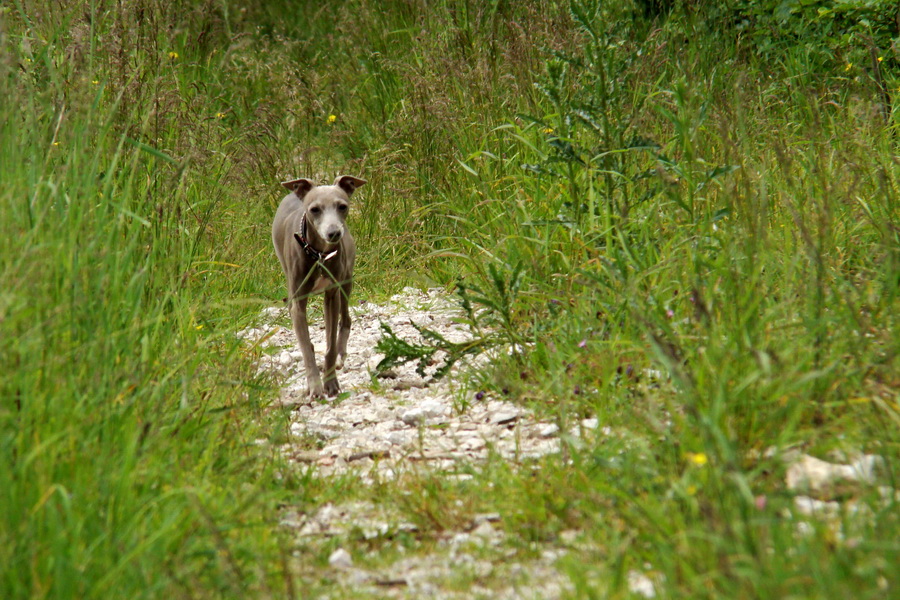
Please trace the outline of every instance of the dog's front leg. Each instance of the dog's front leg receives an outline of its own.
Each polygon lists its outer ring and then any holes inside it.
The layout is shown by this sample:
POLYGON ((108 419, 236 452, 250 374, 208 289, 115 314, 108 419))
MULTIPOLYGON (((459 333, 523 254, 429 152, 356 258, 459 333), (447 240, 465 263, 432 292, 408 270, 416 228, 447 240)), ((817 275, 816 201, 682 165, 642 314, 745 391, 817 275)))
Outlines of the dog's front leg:
POLYGON ((325 292, 324 304, 326 335, 325 375, 324 389, 328 396, 335 396, 341 391, 337 378, 336 369, 336 359, 338 352, 338 347, 337 343, 340 293, 338 289, 331 288, 325 292))
POLYGON ((309 396, 310 400, 323 398, 325 391, 315 359, 314 349, 309 335, 307 315, 307 297, 294 299, 291 305, 291 315, 292 321, 302 354, 307 377, 309 396))

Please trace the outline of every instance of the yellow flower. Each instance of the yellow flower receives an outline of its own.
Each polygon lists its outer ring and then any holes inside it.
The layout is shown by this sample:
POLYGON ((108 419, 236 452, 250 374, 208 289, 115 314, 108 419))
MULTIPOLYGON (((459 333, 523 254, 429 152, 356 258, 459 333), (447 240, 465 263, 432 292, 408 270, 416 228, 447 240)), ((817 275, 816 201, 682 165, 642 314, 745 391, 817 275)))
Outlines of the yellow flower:
POLYGON ((883 57, 879 56, 878 58, 877 56, 877 60, 879 63, 884 61, 883 57))
POLYGON ((60 144, 60 142, 53 142, 52 145, 55 146, 59 146, 60 144))
POLYGON ((204 325, 202 324, 198 324, 200 325, 196 325, 195 328, 196 330, 200 330, 203 329, 204 325))
POLYGON ((686 491, 688 495, 693 496, 695 495, 697 491, 697 487, 693 485, 689 485, 688 487, 687 485, 686 491))
POLYGON ((853 64, 849 62, 846 64, 845 71, 848 71, 852 69, 853 65, 853 64))
POLYGON ((92 80, 92 82, 90 82, 94 85, 98 85, 99 84, 99 80, 92 80))
POLYGON ((688 460, 695 465, 699 466, 703 466, 707 464, 708 460, 707 456, 703 453, 693 453, 689 452, 687 455, 688 460))
POLYGON ((548 127, 543 130, 543 132, 546 134, 550 134, 554 133, 554 132, 553 128, 548 127))
POLYGON ((332 124, 336 122, 337 118, 337 116, 333 114, 332 114, 327 117, 327 122, 328 124, 332 124))
POLYGON ((167 53, 170 60, 175 60, 179 58, 179 54, 177 52, 171 51, 167 53))
POLYGON ((225 114, 221 112, 217 112, 215 116, 216 116, 217 119, 223 119, 225 116, 225 114))

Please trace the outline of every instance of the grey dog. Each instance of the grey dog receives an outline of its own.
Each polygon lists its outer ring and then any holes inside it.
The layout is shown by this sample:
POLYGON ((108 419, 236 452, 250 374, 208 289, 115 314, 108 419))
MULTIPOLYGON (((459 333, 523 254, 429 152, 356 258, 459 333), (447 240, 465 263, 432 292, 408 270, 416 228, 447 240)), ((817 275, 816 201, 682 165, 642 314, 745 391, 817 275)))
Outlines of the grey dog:
POLYGON ((356 251, 355 242, 346 225, 350 195, 367 181, 345 174, 336 178, 332 186, 319 186, 307 179, 298 179, 281 183, 291 192, 282 200, 275 216, 272 233, 274 247, 287 279, 288 301, 292 322, 304 360, 310 400, 339 394, 340 390, 336 372, 343 367, 351 324, 348 302, 352 289, 352 278, 356 251), (323 292, 327 348, 324 363, 324 384, 317 365, 308 327, 307 304, 309 296, 323 292))

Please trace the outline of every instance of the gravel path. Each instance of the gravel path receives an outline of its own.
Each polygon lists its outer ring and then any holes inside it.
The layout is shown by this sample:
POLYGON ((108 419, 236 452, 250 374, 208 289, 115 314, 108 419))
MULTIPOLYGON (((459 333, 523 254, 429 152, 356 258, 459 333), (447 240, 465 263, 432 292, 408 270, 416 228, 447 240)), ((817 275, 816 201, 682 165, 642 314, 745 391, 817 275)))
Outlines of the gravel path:
MULTIPOLYGON (((322 447, 317 452, 285 446, 291 460, 318 464, 317 475, 325 477, 350 470, 359 471, 365 481, 395 477, 409 462, 426 462, 437 469, 448 470, 462 462, 481 462, 492 451, 509 460, 518 462, 558 451, 557 425, 536 420, 531 413, 509 402, 479 398, 471 389, 464 395, 468 402, 458 401, 464 389, 454 382, 454 374, 434 384, 416 374, 413 362, 394 369, 384 377, 373 379, 375 367, 383 357, 374 348, 381 335, 380 322, 388 323, 397 335, 407 340, 419 337, 411 322, 430 328, 456 343, 467 339, 467 329, 453 320, 459 311, 443 297, 443 290, 434 289, 424 292, 408 287, 384 304, 365 303, 353 306, 353 324, 346 363, 338 378, 347 398, 309 403, 302 359, 285 309, 265 309, 262 326, 244 331, 241 335, 251 341, 262 340, 263 346, 285 349, 262 358, 260 370, 275 371, 287 378, 280 402, 294 407, 291 430, 299 439, 314 440, 322 447)), ((321 316, 312 318, 311 335, 318 360, 324 355, 324 329, 321 316)), ((597 428, 596 419, 585 419, 582 428, 597 428)), ((476 360, 490 360, 485 355, 476 360)))

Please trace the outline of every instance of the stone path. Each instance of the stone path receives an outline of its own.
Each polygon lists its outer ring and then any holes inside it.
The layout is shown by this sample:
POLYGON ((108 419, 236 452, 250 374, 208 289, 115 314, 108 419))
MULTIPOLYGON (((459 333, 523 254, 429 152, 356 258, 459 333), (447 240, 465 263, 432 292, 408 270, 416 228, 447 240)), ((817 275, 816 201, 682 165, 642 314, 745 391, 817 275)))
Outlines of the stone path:
MULTIPOLYGON (((309 403, 302 360, 285 309, 265 309, 263 326, 241 332, 243 337, 283 351, 263 357, 259 369, 278 372, 287 378, 280 402, 294 407, 291 432, 300 439, 312 440, 322 447, 315 452, 289 445, 283 448, 292 461, 318 464, 317 475, 325 477, 353 469, 361 473, 364 481, 394 477, 408 462, 426 462, 436 469, 448 470, 462 462, 482 462, 492 450, 507 460, 519 462, 559 451, 558 428, 554 423, 536 421, 532 414, 509 402, 484 398, 474 390, 467 390, 452 376, 434 383, 416 373, 414 362, 395 368, 386 377, 372 378, 381 356, 374 348, 381 335, 380 322, 386 323, 403 339, 419 338, 411 322, 433 329, 455 343, 467 340, 467 329, 455 321, 458 312, 438 288, 423 292, 408 287, 382 305, 367 302, 352 307, 353 322, 345 368, 338 374, 342 389, 349 397, 309 403)), ((319 361, 324 354, 324 331, 321 315, 312 318, 311 335, 319 361)), ((574 433, 598 427, 595 419, 585 419, 574 433)), ((485 355, 475 360, 490 360, 485 355)))

